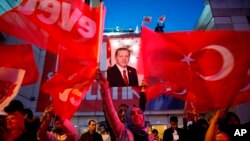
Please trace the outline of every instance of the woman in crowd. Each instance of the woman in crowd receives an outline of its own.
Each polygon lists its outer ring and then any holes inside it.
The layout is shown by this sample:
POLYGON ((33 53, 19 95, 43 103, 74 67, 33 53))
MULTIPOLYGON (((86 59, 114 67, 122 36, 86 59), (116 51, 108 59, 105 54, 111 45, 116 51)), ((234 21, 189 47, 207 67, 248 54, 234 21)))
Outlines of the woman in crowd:
POLYGON ((154 140, 153 136, 148 135, 147 130, 147 124, 146 126, 144 115, 142 110, 138 107, 134 106, 129 108, 126 112, 125 123, 122 123, 119 119, 118 115, 117 115, 112 101, 108 82, 106 78, 104 77, 100 71, 98 71, 97 74, 97 79, 99 82, 101 88, 100 89, 102 98, 102 102, 104 106, 104 110, 106 111, 106 115, 111 127, 113 130, 116 137, 116 140, 123 141, 152 141, 154 140))

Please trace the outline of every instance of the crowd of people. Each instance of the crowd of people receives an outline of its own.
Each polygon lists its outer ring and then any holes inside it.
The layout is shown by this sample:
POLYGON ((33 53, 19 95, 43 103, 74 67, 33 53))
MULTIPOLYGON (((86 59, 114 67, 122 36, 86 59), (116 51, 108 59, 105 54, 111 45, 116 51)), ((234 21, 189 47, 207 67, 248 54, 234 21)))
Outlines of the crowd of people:
POLYGON ((163 136, 160 136, 157 129, 149 129, 150 127, 145 120, 144 111, 145 111, 146 99, 143 86, 140 95, 139 106, 122 104, 116 110, 113 103, 110 92, 110 87, 123 86, 138 86, 138 80, 136 70, 128 65, 130 55, 130 51, 126 48, 119 48, 115 54, 116 64, 107 71, 107 79, 99 69, 97 72, 96 79, 100 86, 101 98, 105 118, 106 122, 98 125, 99 122, 92 119, 88 121, 88 131, 79 134, 73 123, 68 119, 63 119, 54 113, 53 109, 53 105, 49 105, 45 110, 41 117, 35 117, 30 109, 24 108, 23 103, 17 100, 12 100, 3 110, 8 114, 0 117, 0 141, 247 141, 249 138, 250 126, 250 122, 245 124, 241 124, 238 116, 234 113, 226 110, 222 111, 217 111, 212 117, 210 121, 199 117, 198 112, 186 113, 183 117, 183 125, 181 128, 179 125, 178 117, 174 115, 170 116, 169 120, 170 126, 164 131, 163 136), (238 135, 243 128, 246 131, 244 137, 238 135), (113 74, 117 74, 116 78, 113 74))
POLYGON ((97 81, 99 82, 102 99, 103 109, 104 109, 107 123, 98 125, 98 121, 93 120, 89 120, 88 125, 88 131, 84 133, 79 134, 71 121, 67 119, 62 119, 54 114, 53 109, 53 105, 48 106, 40 117, 34 117, 32 112, 30 109, 24 108, 23 103, 17 100, 12 100, 4 110, 7 114, 6 116, 1 116, 0 129, 0 140, 3 141, 78 141, 240 141, 238 140, 244 141, 249 139, 249 133, 246 133, 245 137, 235 135, 235 131, 243 129, 249 131, 250 123, 241 124, 238 116, 234 113, 226 110, 222 111, 218 111, 211 117, 210 121, 200 118, 198 114, 190 113, 186 114, 183 118, 183 123, 184 125, 181 129, 178 125, 179 121, 177 116, 170 116, 169 121, 170 125, 164 132, 163 136, 159 136, 157 129, 150 129, 145 120, 144 111, 139 107, 135 105, 131 105, 121 104, 118 109, 115 109, 110 94, 108 82, 100 70, 97 73, 97 81), (51 123, 55 124, 51 127, 51 123))

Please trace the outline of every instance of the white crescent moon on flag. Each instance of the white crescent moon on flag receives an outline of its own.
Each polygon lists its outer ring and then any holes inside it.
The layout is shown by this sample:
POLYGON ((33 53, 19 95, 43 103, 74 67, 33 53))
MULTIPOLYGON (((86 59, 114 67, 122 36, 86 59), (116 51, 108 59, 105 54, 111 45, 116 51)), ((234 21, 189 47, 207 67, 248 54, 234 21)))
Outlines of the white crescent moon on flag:
POLYGON ((239 92, 243 92, 249 90, 250 88, 250 81, 246 86, 239 91, 239 92))
POLYGON ((222 79, 228 75, 232 70, 234 66, 234 57, 230 51, 226 48, 222 46, 218 45, 210 45, 208 46, 204 48, 203 47, 203 51, 205 49, 212 49, 216 51, 221 54, 223 60, 223 64, 219 72, 213 75, 208 76, 204 76, 199 73, 200 77, 205 80, 210 81, 214 81, 222 79))
MULTIPOLYGON (((249 90, 250 90, 250 83, 249 81, 247 85, 244 85, 246 86, 242 88, 239 92, 243 92, 249 90)), ((250 67, 248 70, 248 77, 250 77, 250 67)))
POLYGON ((188 90, 184 89, 180 92, 177 92, 173 91, 174 94, 183 95, 187 93, 187 91, 188 90))

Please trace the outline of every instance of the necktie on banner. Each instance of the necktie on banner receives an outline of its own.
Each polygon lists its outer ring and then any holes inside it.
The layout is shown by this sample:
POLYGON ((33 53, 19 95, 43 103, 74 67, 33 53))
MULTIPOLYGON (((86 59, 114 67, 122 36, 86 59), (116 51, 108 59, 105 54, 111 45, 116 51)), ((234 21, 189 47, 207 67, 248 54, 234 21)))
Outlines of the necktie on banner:
POLYGON ((23 85, 31 84, 37 82, 37 81, 39 77, 39 73, 36 62, 34 56, 32 46, 28 44, 20 44, 16 45, 0 45, 0 67, 6 67, 18 69, 22 69, 26 71, 26 75, 24 77, 22 84, 23 85))
POLYGON ((37 46, 55 53, 58 53, 59 47, 57 46, 50 46, 51 42, 57 42, 57 44, 61 44, 63 46, 60 50, 61 54, 71 57, 82 59, 86 59, 94 61, 96 60, 95 56, 91 55, 97 52, 94 46, 98 46, 100 44, 98 42, 100 37, 99 33, 102 32, 102 26, 100 26, 100 15, 101 7, 93 8, 87 5, 81 0, 58 0, 54 1, 48 0, 38 1, 30 0, 26 0, 21 2, 21 4, 0 16, 0 31, 4 32, 8 34, 12 35, 36 45, 37 46))
POLYGON ((125 84, 128 85, 129 84, 127 75, 126 70, 123 70, 123 76, 125 84))
POLYGON ((18 93, 19 90, 24 77, 25 71, 21 69, 8 68, 4 67, 0 67, 0 112, 3 111, 4 107, 6 107, 9 103, 12 99, 13 100, 18 93))
POLYGON ((250 101, 250 98, 242 100, 241 96, 250 95, 248 86, 249 80, 250 58, 248 54, 250 50, 249 46, 250 42, 250 32, 238 31, 194 31, 186 32, 164 33, 156 33, 143 26, 142 35, 141 55, 143 62, 144 75, 149 85, 147 92, 147 98, 153 98, 164 93, 186 100, 189 93, 192 93, 192 98, 186 102, 193 104, 191 105, 201 112, 228 107, 232 105, 238 104, 250 101), (244 94, 241 90, 245 87, 244 94), (233 100, 238 99, 237 102, 233 100))

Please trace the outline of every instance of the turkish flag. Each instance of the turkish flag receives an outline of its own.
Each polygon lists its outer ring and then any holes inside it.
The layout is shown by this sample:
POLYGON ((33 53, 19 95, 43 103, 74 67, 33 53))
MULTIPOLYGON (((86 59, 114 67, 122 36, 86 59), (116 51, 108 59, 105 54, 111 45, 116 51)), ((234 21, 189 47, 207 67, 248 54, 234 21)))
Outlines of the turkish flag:
POLYGON ((143 23, 151 23, 152 21, 152 17, 150 16, 144 16, 143 19, 143 23))
MULTIPOLYGON (((186 98, 188 93, 192 93, 192 101, 198 111, 205 111, 223 108, 233 105, 234 99, 238 97, 238 93, 242 87, 249 83, 248 74, 250 59, 248 54, 250 50, 249 46, 250 42, 250 32, 238 31, 194 31, 186 32, 164 33, 157 33, 148 29, 143 26, 142 35, 142 43, 141 50, 144 69, 145 77, 148 82, 149 86, 148 90, 155 85, 161 86, 157 88, 161 90, 161 91, 147 91, 148 97, 149 98, 155 97, 163 93, 168 93, 171 95, 184 99, 186 98)), ((241 100, 238 104, 243 102, 241 100)))
POLYGON ((8 34, 12 35, 36 45, 37 46, 50 51, 57 54, 59 49, 62 55, 63 54, 67 56, 76 58, 81 59, 95 60, 96 58, 92 56, 96 51, 97 48, 93 48, 93 46, 98 46, 100 38, 100 32, 102 32, 102 23, 100 22, 101 14, 100 10, 102 6, 95 8, 93 8, 87 5, 81 0, 58 0, 54 1, 48 0, 37 1, 31 0, 24 0, 21 4, 0 16, 0 31, 4 32, 8 34), (54 43, 60 44, 64 47, 58 46, 50 46, 51 42, 54 43))
MULTIPOLYGON (((87 51, 83 46, 79 51, 82 52, 88 56, 92 57, 70 57, 66 54, 64 49, 59 50, 59 60, 56 72, 54 76, 46 82, 42 84, 41 89, 44 93, 51 94, 54 112, 62 118, 65 119, 70 119, 74 114, 77 110, 83 98, 86 94, 89 89, 95 78, 98 65, 99 50, 100 50, 102 39, 102 30, 100 30, 98 34, 98 40, 95 40, 96 43, 94 44, 91 43, 87 45, 89 48, 87 51)), ((101 13, 100 14, 100 20, 99 18, 100 23, 104 24, 105 9, 101 3, 100 9, 101 13)), ((62 48, 65 47, 62 45, 58 45, 62 48)), ((104 28, 101 25, 100 28, 104 28)))
POLYGON ((158 18, 158 22, 163 23, 165 22, 166 17, 167 16, 163 15, 158 18))
POLYGON ((4 107, 6 107, 12 99, 14 99, 16 95, 17 95, 24 77, 25 71, 25 70, 20 69, 8 68, 4 67, 0 67, 0 111, 3 111, 4 107))
POLYGON ((26 71, 22 85, 32 84, 33 83, 37 82, 37 81, 39 77, 39 72, 37 66, 33 53, 32 46, 28 44, 20 44, 16 45, 0 45, 0 67, 7 67, 11 68, 22 69, 26 71))
MULTIPOLYGON (((51 94, 52 98, 52 101, 55 113, 61 117, 65 119, 70 119, 74 114, 77 110, 82 100, 89 88, 95 78, 95 76, 97 68, 97 62, 90 62, 83 60, 81 60, 59 56, 59 60, 58 69, 56 73, 51 79, 47 81, 42 84, 41 89, 44 93, 51 94)), ((98 53, 94 54, 92 55, 98 55, 96 54, 98 53)))

